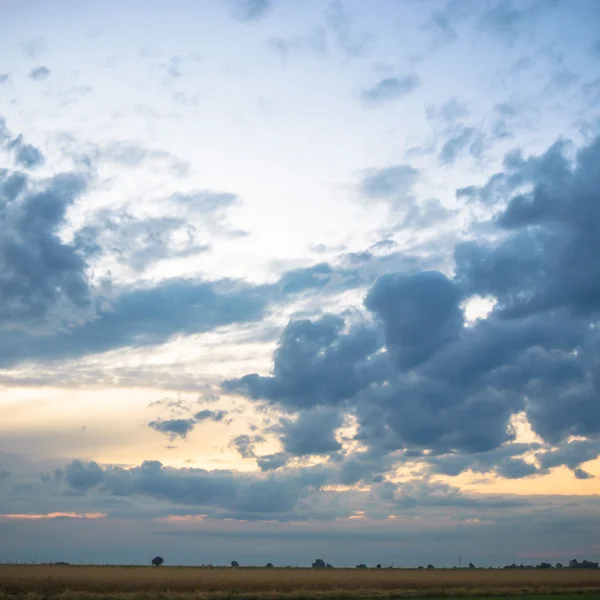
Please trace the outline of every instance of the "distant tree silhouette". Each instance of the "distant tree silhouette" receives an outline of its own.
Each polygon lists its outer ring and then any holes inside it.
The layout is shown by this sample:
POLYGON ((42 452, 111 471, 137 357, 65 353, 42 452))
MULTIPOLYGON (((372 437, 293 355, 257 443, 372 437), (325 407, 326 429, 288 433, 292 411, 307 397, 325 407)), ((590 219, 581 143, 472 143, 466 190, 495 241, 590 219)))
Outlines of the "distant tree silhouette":
POLYGON ((312 563, 312 567, 315 568, 319 569, 320 568, 325 568, 328 566, 330 566, 325 563, 325 561, 319 558, 318 558, 312 563))
POLYGON ((381 569, 382 567, 382 565, 381 564, 377 564, 376 567, 377 569, 381 569))
POLYGON ((552 568, 552 565, 549 563, 543 562, 535 568, 544 569, 548 569, 552 568))
POLYGON ((569 568, 574 568, 587 569, 591 568, 595 569, 600 567, 598 562, 593 562, 586 560, 580 562, 576 559, 574 559, 569 562, 569 568))
POLYGON ((269 562, 269 563, 266 564, 266 568, 273 568, 273 564, 269 562))
POLYGON ((473 562, 469 563, 469 569, 474 569, 476 568, 474 564, 472 563, 473 562))
POLYGON ((331 569, 335 568, 329 563, 328 563, 326 564, 326 568, 331 569))
POLYGON ((557 564, 556 562, 555 568, 557 569, 561 569, 563 568, 563 564, 559 562, 557 564))
POLYGON ((365 564, 361 563, 356 566, 357 569, 367 569, 367 566, 365 564))
POLYGON ((153 558, 151 562, 152 565, 156 567, 158 567, 160 566, 164 563, 164 559, 162 557, 158 556, 154 558, 153 558))
POLYGON ((422 565, 418 567, 417 570, 424 570, 424 568, 422 565))
POLYGON ((239 567, 239 565, 238 561, 233 560, 235 561, 231 561, 231 567, 235 567, 233 568, 239 567))
POLYGON ((430 570, 435 569, 435 568, 432 564, 428 564, 427 569, 430 570))

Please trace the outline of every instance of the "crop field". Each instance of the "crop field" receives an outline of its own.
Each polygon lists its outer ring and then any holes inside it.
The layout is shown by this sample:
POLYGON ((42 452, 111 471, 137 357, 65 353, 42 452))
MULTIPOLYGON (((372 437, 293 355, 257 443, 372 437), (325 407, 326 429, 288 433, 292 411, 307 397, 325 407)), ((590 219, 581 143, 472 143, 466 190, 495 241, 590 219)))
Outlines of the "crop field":
POLYGON ((359 569, 235 568, 83 566, 53 565, 0 565, 0 600, 16 598, 67 600, 77 598, 125 600, 152 598, 166 600, 238 598, 246 600, 284 598, 300 600, 334 598, 338 599, 363 598, 401 598, 405 597, 438 598, 477 596, 481 598, 529 596, 531 600, 553 594, 553 600, 579 598, 600 599, 600 570, 577 569, 549 570, 450 570, 359 569))

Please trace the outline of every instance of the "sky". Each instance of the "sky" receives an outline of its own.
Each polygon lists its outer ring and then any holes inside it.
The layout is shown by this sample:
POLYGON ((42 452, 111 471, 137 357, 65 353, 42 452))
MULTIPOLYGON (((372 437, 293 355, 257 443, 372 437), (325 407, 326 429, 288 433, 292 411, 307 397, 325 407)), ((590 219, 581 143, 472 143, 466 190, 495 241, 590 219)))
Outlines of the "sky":
POLYGON ((600 559, 600 169, 600 3, 593 0, 147 0, 0 0, 0 538, 0 560, 147 564, 158 554, 169 564, 309 565, 318 557, 339 567, 363 563, 401 566, 474 564, 479 566, 600 559))

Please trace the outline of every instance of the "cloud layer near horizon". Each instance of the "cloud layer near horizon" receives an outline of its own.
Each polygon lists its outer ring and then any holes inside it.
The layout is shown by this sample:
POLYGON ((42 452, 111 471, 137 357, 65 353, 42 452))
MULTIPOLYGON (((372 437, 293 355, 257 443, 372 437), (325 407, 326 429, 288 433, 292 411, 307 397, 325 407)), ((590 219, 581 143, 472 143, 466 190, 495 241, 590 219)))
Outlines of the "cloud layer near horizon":
MULTIPOLYGON (((0 44, 22 49, 0 80, 0 99, 12 99, 0 120, 0 377, 6 421, 0 424, 0 527, 15 539, 20 528, 94 528, 93 520, 152 523, 150 538, 182 536, 176 516, 224 532, 231 520, 241 527, 231 538, 261 536, 239 524, 265 522, 297 540, 288 562, 298 561, 317 531, 301 540, 294 526, 317 522, 351 540, 383 538, 382 523, 396 521, 423 538, 423 554, 433 531, 407 521, 435 517, 441 533, 448 518, 447 546, 461 541, 483 556, 481 530, 496 537, 505 525, 516 536, 528 511, 537 515, 530 529, 558 554, 570 545, 597 557, 590 540, 600 453, 600 273, 596 258, 600 250, 598 90, 593 33, 565 3, 447 2, 384 8, 368 16, 359 3, 334 1, 327 6, 227 0, 192 11, 206 36, 188 30, 180 3, 166 16, 155 8, 142 16, 124 7, 119 22, 142 21, 132 41, 112 29, 114 23, 88 7, 75 17, 90 30, 88 65, 61 47, 65 31, 37 17, 0 44), (555 511, 570 536, 547 533, 542 509, 555 511), (573 47, 565 34, 549 49, 563 23, 581 34, 573 47), (167 33, 159 44, 146 37, 159 22, 167 33), (478 80, 481 71, 488 72, 492 93, 478 80), (115 31, 115 49, 106 45, 110 31, 115 31)), ((521 535, 510 551, 508 534, 491 560, 514 562, 519 552, 535 552, 521 535)), ((24 15, 11 6, 5 16, 18 24, 24 15)), ((591 22, 594 4, 581 2, 591 22)))

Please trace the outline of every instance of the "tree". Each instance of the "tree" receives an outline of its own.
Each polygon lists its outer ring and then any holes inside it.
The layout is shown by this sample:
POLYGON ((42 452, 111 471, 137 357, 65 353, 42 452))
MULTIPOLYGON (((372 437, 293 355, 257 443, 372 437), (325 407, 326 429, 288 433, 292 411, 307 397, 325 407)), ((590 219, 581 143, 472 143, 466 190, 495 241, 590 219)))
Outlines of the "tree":
POLYGON ((328 569, 332 569, 334 568, 332 564, 328 563, 326 565, 327 570, 328 569))
POLYGON ((312 563, 312 567, 315 568, 326 568, 327 566, 324 560, 318 558, 312 563))
POLYGON ((561 569, 563 568, 563 564, 559 562, 557 564, 556 562, 555 568, 557 569, 561 569))
POLYGON ((473 562, 469 563, 469 569, 474 569, 476 568, 474 564, 472 563, 473 562))
POLYGON ((237 561, 233 560, 235 561, 231 561, 231 567, 235 568, 239 567, 239 565, 238 561, 237 561))
POLYGON ((269 562, 269 563, 266 564, 266 568, 273 568, 273 564, 269 562))
POLYGON ((356 566, 357 569, 367 569, 367 566, 365 564, 361 563, 356 566))
POLYGON ((431 570, 436 568, 431 564, 428 564, 427 569, 431 570))
POLYGON ((153 558, 151 562, 152 565, 156 567, 158 567, 160 566, 164 563, 164 559, 162 557, 158 556, 154 558, 153 558))
POLYGON ((382 565, 381 564, 377 564, 376 567, 376 569, 381 569, 382 567, 382 565))

